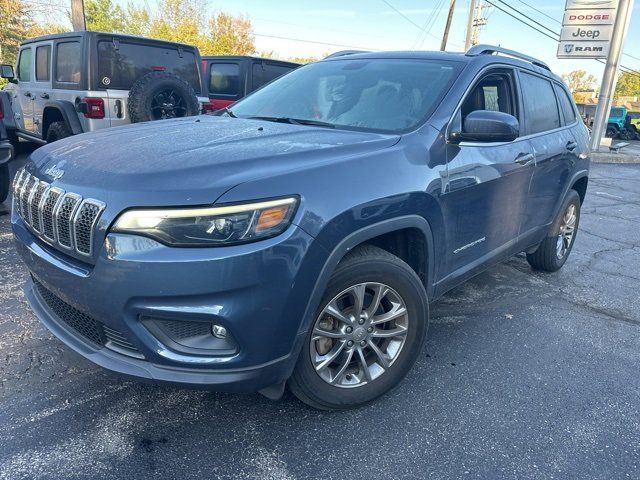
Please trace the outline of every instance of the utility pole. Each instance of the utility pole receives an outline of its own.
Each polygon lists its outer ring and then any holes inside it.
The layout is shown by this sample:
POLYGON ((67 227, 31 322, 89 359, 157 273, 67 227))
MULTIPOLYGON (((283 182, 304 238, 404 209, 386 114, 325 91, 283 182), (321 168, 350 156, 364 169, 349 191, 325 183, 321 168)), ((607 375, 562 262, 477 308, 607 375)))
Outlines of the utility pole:
POLYGON ((450 0, 450 6, 444 32, 440 50, 445 51, 451 25, 455 8, 455 4, 456 0, 450 0))
POLYGON ((86 30, 86 26, 84 6, 84 0, 71 0, 71 12, 73 31, 81 31, 86 30))
POLYGON ((610 49, 608 55, 605 67, 592 130, 591 139, 591 150, 597 152, 600 148, 600 143, 607 124, 608 115, 612 105, 613 97, 617 82, 619 66, 632 11, 633 9, 634 0, 619 0, 618 7, 611 39, 610 49))
POLYGON ((469 50, 471 46, 474 27, 473 28, 475 16, 476 0, 470 0, 470 8, 468 17, 466 34, 465 47, 465 51, 469 50))

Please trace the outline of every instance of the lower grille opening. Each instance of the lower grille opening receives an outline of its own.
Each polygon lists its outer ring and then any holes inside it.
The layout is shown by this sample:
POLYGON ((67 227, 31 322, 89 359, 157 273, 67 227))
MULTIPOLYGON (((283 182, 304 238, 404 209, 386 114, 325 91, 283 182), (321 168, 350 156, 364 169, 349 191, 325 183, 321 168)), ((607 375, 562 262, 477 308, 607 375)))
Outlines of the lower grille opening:
POLYGON ((144 359, 143 354, 129 341, 125 335, 117 330, 107 326, 78 310, 61 299, 47 288, 34 277, 32 277, 34 284, 39 295, 47 306, 65 325, 69 327, 83 338, 95 346, 104 347, 121 354, 140 359, 144 359))

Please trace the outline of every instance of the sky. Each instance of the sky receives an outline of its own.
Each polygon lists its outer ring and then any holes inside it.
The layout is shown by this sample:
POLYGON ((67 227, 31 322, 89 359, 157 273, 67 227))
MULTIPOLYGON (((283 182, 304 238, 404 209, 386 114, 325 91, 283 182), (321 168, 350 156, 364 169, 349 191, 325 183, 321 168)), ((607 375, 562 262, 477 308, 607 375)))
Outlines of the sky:
MULTIPOLYGON (((203 0, 208 11, 205 15, 218 11, 247 16, 252 22, 257 51, 272 51, 279 57, 321 57, 326 54, 345 49, 386 50, 439 50, 450 0, 324 0, 320 2, 285 0, 203 0)), ((594 60, 556 59, 557 42, 520 23, 495 7, 484 10, 488 21, 481 32, 479 41, 516 50, 536 57, 548 63, 554 72, 560 74, 582 68, 600 79, 604 66, 594 60)), ((507 10, 503 3, 511 4, 517 11, 559 33, 565 4, 565 0, 491 0, 507 10)), ((624 52, 638 58, 624 56, 622 64, 629 68, 640 70, 640 1, 635 3, 624 52)), ((469 4, 469 0, 457 0, 447 50, 463 51, 469 4)), ((146 5, 154 4, 148 1, 135 0, 146 5)), ((115 0, 124 5, 127 0, 115 0)))

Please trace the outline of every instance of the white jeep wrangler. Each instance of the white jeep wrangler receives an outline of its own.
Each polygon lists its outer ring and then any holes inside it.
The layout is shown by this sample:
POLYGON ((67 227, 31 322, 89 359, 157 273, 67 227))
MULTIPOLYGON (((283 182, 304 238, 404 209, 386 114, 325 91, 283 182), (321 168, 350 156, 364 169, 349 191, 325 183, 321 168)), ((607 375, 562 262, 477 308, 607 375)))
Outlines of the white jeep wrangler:
POLYGON ((16 71, 9 65, 1 65, 1 77, 8 79, 10 83, 0 94, 0 115, 12 144, 19 138, 40 143, 51 142, 75 134, 132 123, 200 114, 203 104, 209 100, 201 79, 200 56, 197 47, 147 38, 83 31, 44 36, 24 41, 20 46, 16 71))

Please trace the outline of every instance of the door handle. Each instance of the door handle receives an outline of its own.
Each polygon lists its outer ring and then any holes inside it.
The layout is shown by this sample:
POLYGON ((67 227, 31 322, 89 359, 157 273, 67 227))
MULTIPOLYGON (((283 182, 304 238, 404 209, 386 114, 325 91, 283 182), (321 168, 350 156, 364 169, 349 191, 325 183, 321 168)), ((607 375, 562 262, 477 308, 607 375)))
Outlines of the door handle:
POLYGON ((569 141, 566 145, 566 149, 569 151, 573 151, 578 145, 577 146, 577 142, 573 141, 569 141))
POLYGON ((531 163, 535 161, 535 155, 532 153, 528 153, 524 154, 520 154, 514 161, 514 162, 523 166, 529 165, 531 163))
POLYGON ((39 96, 44 99, 49 99, 50 97, 48 93, 43 93, 39 96))

